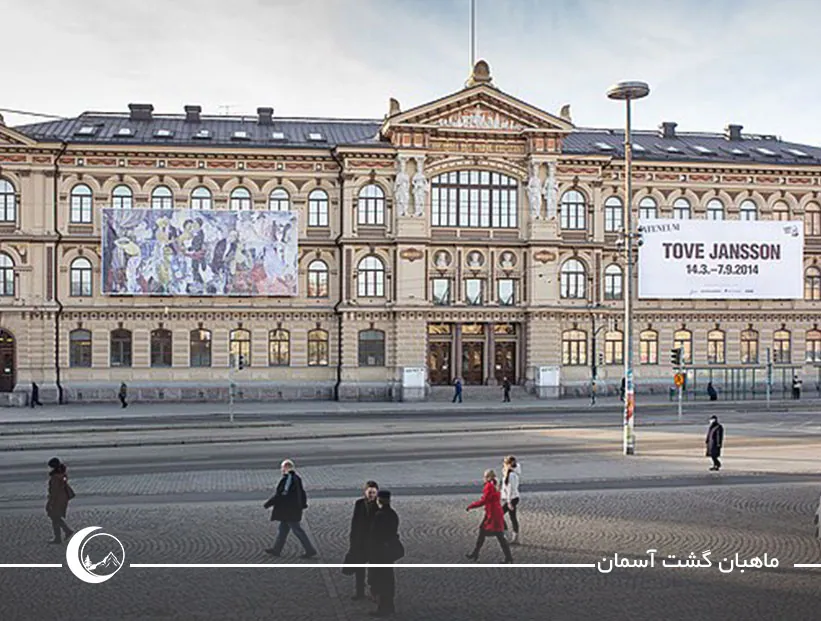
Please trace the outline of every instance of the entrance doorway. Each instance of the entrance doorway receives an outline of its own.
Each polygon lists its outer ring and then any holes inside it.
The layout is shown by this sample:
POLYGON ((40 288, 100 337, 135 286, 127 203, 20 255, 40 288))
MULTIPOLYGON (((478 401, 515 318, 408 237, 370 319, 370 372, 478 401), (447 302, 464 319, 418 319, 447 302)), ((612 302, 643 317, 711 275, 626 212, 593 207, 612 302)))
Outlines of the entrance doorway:
POLYGON ((13 392, 16 382, 15 349, 15 342, 12 334, 4 330, 0 330, 0 392, 13 392))
POLYGON ((479 385, 483 384, 484 378, 484 342, 479 342, 463 341, 462 368, 462 378, 465 385, 479 385))
POLYGON ((500 385, 506 377, 512 384, 517 384, 516 369, 516 342, 497 342, 495 344, 495 354, 494 371, 496 380, 500 385))
POLYGON ((433 341, 429 343, 428 352, 428 361, 429 381, 431 385, 449 385, 451 382, 451 341, 441 342, 433 341))

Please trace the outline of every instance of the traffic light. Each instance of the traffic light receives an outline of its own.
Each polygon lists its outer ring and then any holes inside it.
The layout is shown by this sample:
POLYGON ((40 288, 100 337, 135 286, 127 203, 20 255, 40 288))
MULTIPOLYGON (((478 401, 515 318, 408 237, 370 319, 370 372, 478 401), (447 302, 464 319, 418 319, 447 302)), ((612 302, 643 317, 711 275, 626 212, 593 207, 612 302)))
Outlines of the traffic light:
POLYGON ((239 354, 238 359, 238 370, 242 370, 247 366, 247 362, 244 354, 239 354))
POLYGON ((597 357, 598 359, 598 365, 600 366, 604 366, 604 354, 601 352, 599 352, 597 357))
POLYGON ((682 363, 682 348, 675 348, 671 350, 671 365, 674 367, 680 367, 682 363))

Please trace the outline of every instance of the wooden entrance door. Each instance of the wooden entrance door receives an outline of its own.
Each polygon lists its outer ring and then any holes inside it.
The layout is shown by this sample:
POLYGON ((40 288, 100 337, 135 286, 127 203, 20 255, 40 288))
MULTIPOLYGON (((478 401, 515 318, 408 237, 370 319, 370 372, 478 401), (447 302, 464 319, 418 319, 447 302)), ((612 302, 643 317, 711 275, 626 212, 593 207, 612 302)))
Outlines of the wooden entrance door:
POLYGON ((462 375, 463 383, 467 385, 479 385, 483 384, 484 378, 484 343, 467 341, 462 343, 462 375))
POLYGON ((495 344, 495 355, 494 370, 495 378, 500 385, 506 377, 512 384, 517 384, 516 371, 516 342, 497 342, 495 344))
POLYGON ((0 392, 12 392, 16 383, 15 346, 14 338, 8 331, 0 330, 0 392))
POLYGON ((441 342, 431 341, 428 346, 428 361, 429 381, 431 385, 449 385, 451 382, 451 342, 441 342))

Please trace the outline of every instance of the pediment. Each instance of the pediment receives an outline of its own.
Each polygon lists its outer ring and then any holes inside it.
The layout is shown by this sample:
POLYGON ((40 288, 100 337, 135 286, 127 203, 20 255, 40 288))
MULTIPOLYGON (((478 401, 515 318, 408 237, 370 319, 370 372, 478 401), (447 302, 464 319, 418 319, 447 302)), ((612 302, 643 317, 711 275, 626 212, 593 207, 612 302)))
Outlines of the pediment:
POLYGON ((36 144, 36 141, 16 130, 0 124, 0 145, 25 146, 31 146, 36 144))
POLYGON ((387 137, 395 130, 404 127, 422 127, 434 130, 465 130, 515 132, 530 130, 547 130, 557 132, 567 132, 573 129, 572 121, 548 113, 513 97, 489 85, 483 84, 470 87, 446 97, 403 112, 397 112, 385 119, 382 129, 382 134, 387 137))

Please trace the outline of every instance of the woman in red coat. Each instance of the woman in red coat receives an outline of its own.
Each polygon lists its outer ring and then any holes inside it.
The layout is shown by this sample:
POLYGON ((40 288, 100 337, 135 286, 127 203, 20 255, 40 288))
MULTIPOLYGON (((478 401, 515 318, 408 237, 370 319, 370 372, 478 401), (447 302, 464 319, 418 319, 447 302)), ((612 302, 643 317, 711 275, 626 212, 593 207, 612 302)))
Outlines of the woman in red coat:
POLYGON ((513 563, 512 555, 507 541, 504 536, 504 517, 500 493, 497 488, 496 473, 492 470, 488 470, 483 474, 485 482, 481 499, 472 503, 467 507, 467 511, 480 507, 484 507, 484 517, 479 529, 479 533, 474 551, 466 556, 471 560, 478 561, 479 553, 487 537, 495 537, 503 551, 506 563, 513 563))

